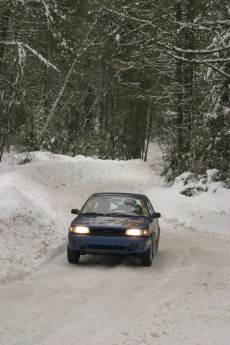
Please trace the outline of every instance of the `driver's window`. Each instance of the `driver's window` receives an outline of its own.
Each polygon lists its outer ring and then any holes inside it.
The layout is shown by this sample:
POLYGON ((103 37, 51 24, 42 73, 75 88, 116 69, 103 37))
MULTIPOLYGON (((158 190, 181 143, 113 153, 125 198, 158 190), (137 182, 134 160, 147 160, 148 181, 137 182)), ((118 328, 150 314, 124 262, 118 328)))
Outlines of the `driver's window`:
POLYGON ((154 210, 150 202, 149 201, 148 199, 147 203, 150 215, 154 213, 154 210))

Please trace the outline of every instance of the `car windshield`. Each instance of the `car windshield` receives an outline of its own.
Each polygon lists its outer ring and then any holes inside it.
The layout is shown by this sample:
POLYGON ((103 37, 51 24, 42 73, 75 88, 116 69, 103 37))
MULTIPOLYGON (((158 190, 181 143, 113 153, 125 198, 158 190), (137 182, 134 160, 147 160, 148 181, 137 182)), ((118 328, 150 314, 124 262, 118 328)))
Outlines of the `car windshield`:
POLYGON ((97 194, 92 196, 86 203, 81 210, 81 214, 90 214, 114 216, 149 216, 148 208, 143 198, 126 195, 101 195, 97 194))

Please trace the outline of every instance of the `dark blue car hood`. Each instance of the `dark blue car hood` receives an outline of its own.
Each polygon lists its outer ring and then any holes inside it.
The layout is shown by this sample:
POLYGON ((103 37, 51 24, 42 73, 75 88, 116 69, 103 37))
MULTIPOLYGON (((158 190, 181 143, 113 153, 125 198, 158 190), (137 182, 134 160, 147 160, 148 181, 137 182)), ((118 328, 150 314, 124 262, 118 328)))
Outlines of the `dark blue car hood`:
POLYGON ((73 226, 78 226, 78 225, 91 227, 105 227, 125 229, 126 228, 133 228, 138 227, 136 228, 146 229, 149 227, 149 223, 151 222, 150 218, 146 217, 133 217, 129 216, 125 217, 125 216, 120 217, 116 216, 98 216, 84 215, 80 215, 74 219, 71 224, 73 226))

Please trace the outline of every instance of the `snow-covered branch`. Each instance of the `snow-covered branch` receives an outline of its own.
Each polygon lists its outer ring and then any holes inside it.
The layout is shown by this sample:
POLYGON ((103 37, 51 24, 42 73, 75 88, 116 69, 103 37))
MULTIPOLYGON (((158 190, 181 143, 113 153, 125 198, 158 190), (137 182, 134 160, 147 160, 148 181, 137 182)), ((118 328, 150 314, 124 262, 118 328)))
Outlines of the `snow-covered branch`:
POLYGON ((41 133, 41 137, 42 137, 44 133, 47 129, 52 118, 56 110, 57 106, 59 103, 61 98, 65 91, 66 87, 73 72, 75 65, 77 61, 77 59, 75 59, 72 64, 65 79, 64 83, 53 105, 49 115, 47 118, 44 126, 41 133))
MULTIPOLYGON (((161 42, 157 42, 158 45, 160 45, 169 50, 172 50, 180 53, 200 55, 201 54, 209 54, 218 53, 226 50, 230 50, 230 45, 229 45, 225 47, 219 47, 212 49, 193 49, 195 50, 188 49, 184 49, 171 45, 165 44, 161 42)), ((228 62, 230 60, 229 58, 228 62)))
MULTIPOLYGON (((173 45, 168 45, 168 44, 161 41, 154 40, 156 44, 161 46, 167 50, 175 51, 179 53, 191 54, 200 55, 204 55, 218 53, 223 51, 230 50, 230 45, 222 46, 210 49, 184 49, 177 47, 173 45)), ((227 26, 230 25, 230 20, 225 20, 227 21, 207 22, 203 25, 199 24, 186 22, 179 22, 173 21, 173 23, 183 27, 200 29, 200 30, 204 29, 207 30, 206 24, 207 25, 213 25, 213 27, 215 23, 218 25, 223 25, 227 26)), ((147 24, 155 28, 156 24, 151 21, 144 19, 140 19, 140 18, 125 14, 121 12, 115 11, 117 10, 112 10, 106 7, 102 6, 103 9, 118 16, 132 20, 136 22, 147 24)), ((210 63, 225 62, 230 61, 230 57, 226 59, 216 59, 204 61, 204 63, 210 63)), ((94 2, 97 3, 97 1, 94 2)))
MULTIPOLYGON (((153 22, 149 21, 150 20, 140 19, 140 18, 129 15, 123 14, 125 13, 117 12, 116 10, 112 10, 106 7, 102 6, 100 7, 102 8, 108 12, 112 13, 124 18, 130 19, 132 20, 140 23, 144 23, 154 27, 155 29, 156 25, 153 22)), ((98 2, 96 1, 94 2, 98 4, 98 2)))
POLYGON ((47 21, 51 21, 52 23, 53 19, 53 18, 50 12, 49 6, 47 4, 44 0, 41 0, 41 2, 43 5, 45 9, 45 13, 47 20, 47 21))
MULTIPOLYGON (((222 75, 228 78, 230 78, 230 75, 225 72, 221 69, 213 65, 213 64, 215 61, 214 59, 214 61, 210 59, 205 59, 201 60, 197 59, 192 59, 192 60, 182 57, 184 56, 179 56, 175 54, 169 52, 165 52, 176 60, 179 60, 188 63, 204 64, 208 66, 222 75)), ((217 61, 215 62, 223 62, 230 61, 230 57, 229 59, 220 59, 217 61)))
POLYGON ((31 52, 36 56, 38 57, 40 61, 46 65, 48 67, 50 67, 59 72, 60 72, 59 69, 45 58, 34 49, 29 46, 29 45, 22 42, 16 41, 0 41, 0 44, 11 45, 16 45, 20 48, 25 48, 31 52))

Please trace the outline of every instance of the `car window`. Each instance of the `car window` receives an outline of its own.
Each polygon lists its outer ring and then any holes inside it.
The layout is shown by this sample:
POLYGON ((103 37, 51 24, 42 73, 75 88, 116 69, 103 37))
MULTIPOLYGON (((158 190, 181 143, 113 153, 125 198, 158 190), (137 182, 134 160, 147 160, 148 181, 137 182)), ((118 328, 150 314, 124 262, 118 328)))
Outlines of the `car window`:
POLYGON ((121 214, 137 216, 149 216, 149 211, 147 206, 143 198, 140 198, 127 195, 122 196, 118 197, 117 195, 94 195, 89 199, 83 207, 81 211, 83 213, 89 213, 110 214, 112 215, 121 214))
POLYGON ((88 212, 95 212, 96 207, 98 203, 98 202, 97 198, 93 197, 91 198, 86 202, 81 211, 85 213, 88 212))
POLYGON ((154 213, 154 209, 153 209, 152 205, 149 200, 147 200, 147 204, 149 209, 150 214, 153 214, 154 213))
POLYGON ((141 205, 143 210, 143 214, 146 216, 149 216, 150 214, 148 207, 144 200, 142 198, 141 203, 141 205))

